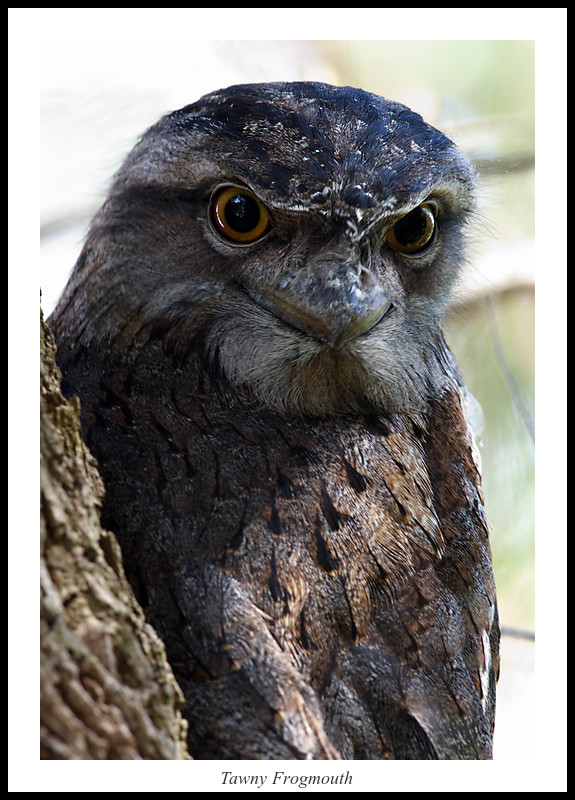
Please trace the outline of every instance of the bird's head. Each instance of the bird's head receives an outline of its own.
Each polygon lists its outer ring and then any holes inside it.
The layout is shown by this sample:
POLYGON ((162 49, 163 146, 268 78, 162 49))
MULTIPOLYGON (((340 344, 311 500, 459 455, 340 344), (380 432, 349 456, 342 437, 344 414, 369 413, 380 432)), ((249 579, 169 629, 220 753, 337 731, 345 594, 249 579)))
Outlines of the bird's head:
POLYGON ((472 169, 449 139, 406 107, 361 90, 314 83, 246 84, 215 92, 163 118, 145 133, 117 174, 105 204, 94 220, 83 252, 55 316, 61 335, 90 347, 145 347, 150 338, 165 340, 168 350, 183 363, 192 357, 268 408, 310 415, 323 415, 374 407, 394 411, 419 402, 433 390, 438 356, 434 351, 441 316, 463 262, 465 223, 474 206, 472 169))

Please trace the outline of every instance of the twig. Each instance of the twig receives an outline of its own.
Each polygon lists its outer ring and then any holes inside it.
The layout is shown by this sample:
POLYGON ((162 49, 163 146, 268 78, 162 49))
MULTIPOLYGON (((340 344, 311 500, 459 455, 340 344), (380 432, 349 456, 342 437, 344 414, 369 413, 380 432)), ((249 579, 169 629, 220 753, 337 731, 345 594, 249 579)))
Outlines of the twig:
POLYGON ((492 298, 488 294, 484 298, 484 304, 493 344, 495 354, 498 364, 508 388, 513 402, 533 442, 535 441, 535 437, 534 422, 523 400, 516 380, 509 366, 498 329, 492 298))

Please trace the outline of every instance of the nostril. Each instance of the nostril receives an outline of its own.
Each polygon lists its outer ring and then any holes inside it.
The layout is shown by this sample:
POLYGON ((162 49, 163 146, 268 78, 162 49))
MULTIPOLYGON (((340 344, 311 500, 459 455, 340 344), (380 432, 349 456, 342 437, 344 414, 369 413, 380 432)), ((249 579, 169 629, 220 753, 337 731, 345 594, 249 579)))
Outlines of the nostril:
POLYGON ((364 266, 360 264, 359 266, 358 264, 358 277, 361 282, 370 278, 371 277, 371 273, 369 269, 364 266))
POLYGON ((372 274, 369 269, 363 266, 364 265, 359 265, 357 274, 358 282, 359 286, 364 290, 369 291, 369 287, 373 284, 373 278, 372 274))

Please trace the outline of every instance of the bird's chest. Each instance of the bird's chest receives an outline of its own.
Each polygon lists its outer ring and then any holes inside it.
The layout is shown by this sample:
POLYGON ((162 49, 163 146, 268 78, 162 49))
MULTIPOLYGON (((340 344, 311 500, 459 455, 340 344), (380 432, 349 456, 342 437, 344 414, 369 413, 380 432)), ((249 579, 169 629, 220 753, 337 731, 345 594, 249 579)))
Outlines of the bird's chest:
POLYGON ((361 419, 345 423, 287 424, 241 425, 237 418, 223 439, 216 429, 190 443, 189 459, 203 462, 203 473, 195 472, 195 517, 193 525, 193 556, 208 559, 247 588, 255 604, 266 616, 276 638, 297 657, 308 659, 314 648, 324 651, 331 636, 352 640, 366 634, 375 611, 400 593, 402 581, 422 563, 439 558, 445 545, 433 505, 433 498, 424 451, 413 424, 400 420, 361 419))
POLYGON ((448 453, 431 455, 430 432, 423 417, 415 415, 372 415, 343 420, 296 420, 203 402, 174 383, 168 403, 160 392, 146 395, 146 403, 137 402, 136 384, 132 382, 130 396, 120 402, 120 389, 111 384, 90 425, 91 444, 103 469, 112 526, 143 577, 150 606, 164 609, 171 602, 170 591, 179 592, 183 581, 186 595, 196 590, 196 578, 187 578, 191 565, 195 575, 218 573, 227 586, 235 586, 278 644, 317 688, 329 680, 334 657, 343 642, 368 641, 385 610, 402 604, 409 592, 420 592, 413 579, 440 564, 446 550, 446 506, 456 507, 466 499, 452 480, 449 497, 441 498, 431 480, 432 457, 448 465, 452 460, 448 453))

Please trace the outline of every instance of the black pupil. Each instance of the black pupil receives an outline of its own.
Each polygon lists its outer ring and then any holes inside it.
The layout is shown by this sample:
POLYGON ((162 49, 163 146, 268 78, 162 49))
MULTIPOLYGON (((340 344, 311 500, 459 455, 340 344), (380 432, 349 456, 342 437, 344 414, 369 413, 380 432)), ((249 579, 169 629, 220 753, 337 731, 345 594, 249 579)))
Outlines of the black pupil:
POLYGON ((396 223, 394 230, 395 235, 399 243, 407 247, 417 245, 425 236, 427 229, 427 217, 424 211, 420 209, 415 209, 408 214, 396 223))
POLYGON ((239 194, 230 198, 226 204, 224 213, 226 221, 231 228, 239 233, 248 233, 256 227, 260 219, 260 211, 255 199, 239 194))

